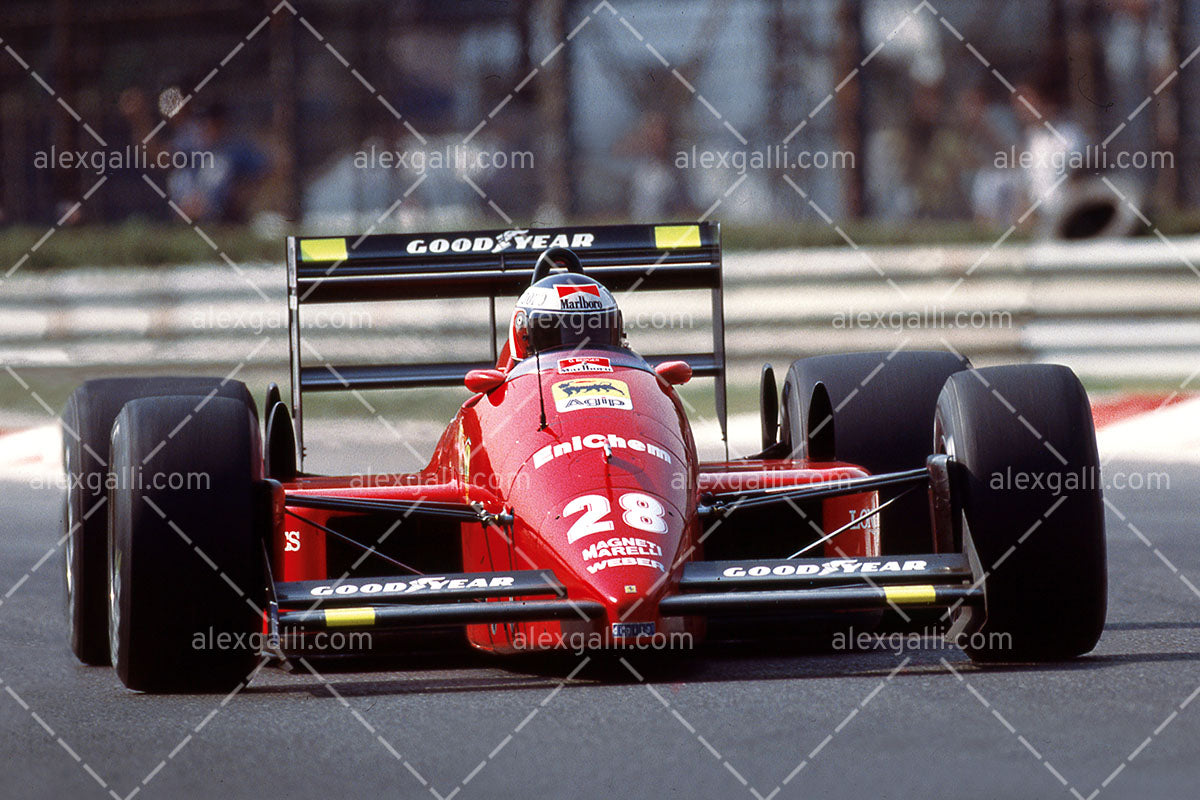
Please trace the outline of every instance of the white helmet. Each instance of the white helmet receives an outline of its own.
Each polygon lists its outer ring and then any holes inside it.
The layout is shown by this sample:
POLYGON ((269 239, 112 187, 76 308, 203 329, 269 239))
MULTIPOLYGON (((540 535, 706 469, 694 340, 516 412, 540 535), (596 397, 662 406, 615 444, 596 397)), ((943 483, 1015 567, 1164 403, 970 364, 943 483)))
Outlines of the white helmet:
POLYGON ((517 359, 557 347, 620 346, 623 334, 622 315, 611 292, 595 280, 583 274, 578 257, 572 252, 563 248, 553 248, 543 253, 534 272, 534 280, 517 301, 510 326, 510 354, 517 359), (551 264, 568 267, 569 272, 543 276, 551 264))

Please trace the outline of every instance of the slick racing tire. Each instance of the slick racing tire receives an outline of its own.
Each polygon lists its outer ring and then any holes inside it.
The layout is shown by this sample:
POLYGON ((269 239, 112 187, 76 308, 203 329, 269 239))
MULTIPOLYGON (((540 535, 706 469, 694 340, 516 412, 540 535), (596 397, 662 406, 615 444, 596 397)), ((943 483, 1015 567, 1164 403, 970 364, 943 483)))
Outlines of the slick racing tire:
MULTIPOLYGON (((781 403, 782 435, 793 457, 808 457, 815 451, 829 448, 816 440, 832 433, 834 458, 863 467, 873 474, 921 468, 932 451, 930 432, 938 396, 948 377, 969 367, 969 361, 945 351, 894 352, 868 352, 810 357, 793 362, 785 378, 781 403), (816 389, 818 383, 823 385, 830 401, 826 407, 816 389)), ((881 546, 884 554, 928 553, 935 550, 926 493, 914 490, 880 513, 881 546)), ((881 492, 880 501, 885 502, 891 495, 881 492)))
POLYGON ((261 536, 256 523, 255 483, 262 477, 261 441, 256 418, 243 402, 217 397, 200 406, 200 396, 145 398, 128 403, 117 417, 112 434, 112 467, 122 480, 109 493, 110 529, 108 572, 110 646, 117 675, 128 688, 146 691, 226 691, 238 685, 253 669, 257 656, 252 634, 261 628, 261 611, 265 598, 261 536))
POLYGON ((215 395, 241 401, 253 409, 253 400, 242 382, 203 377, 96 378, 86 382, 72 393, 62 413, 64 463, 67 479, 64 544, 66 610, 71 649, 79 660, 88 665, 109 665, 107 566, 108 513, 105 506, 110 473, 109 464, 110 435, 114 419, 128 401, 144 397, 172 395, 215 395))
POLYGON ((961 539, 984 573, 985 610, 982 626, 959 638, 969 656, 976 661, 1036 661, 1068 659, 1090 651, 1098 641, 1105 621, 1107 584, 1104 515, 1096 441, 1090 407, 1083 387, 1069 368, 1053 365, 1023 365, 987 368, 951 376, 938 399, 934 430, 937 449, 952 457, 952 489, 961 508, 961 539))

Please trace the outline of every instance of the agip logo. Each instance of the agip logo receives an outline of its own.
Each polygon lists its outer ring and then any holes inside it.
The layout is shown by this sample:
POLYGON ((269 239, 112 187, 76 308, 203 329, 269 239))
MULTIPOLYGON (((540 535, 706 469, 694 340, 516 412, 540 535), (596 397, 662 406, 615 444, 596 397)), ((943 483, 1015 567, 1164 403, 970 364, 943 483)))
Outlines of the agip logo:
POLYGON ((552 387, 552 395, 558 412, 566 412, 588 408, 606 408, 632 410, 633 404, 628 385, 622 381, 610 378, 580 378, 555 383, 552 387))

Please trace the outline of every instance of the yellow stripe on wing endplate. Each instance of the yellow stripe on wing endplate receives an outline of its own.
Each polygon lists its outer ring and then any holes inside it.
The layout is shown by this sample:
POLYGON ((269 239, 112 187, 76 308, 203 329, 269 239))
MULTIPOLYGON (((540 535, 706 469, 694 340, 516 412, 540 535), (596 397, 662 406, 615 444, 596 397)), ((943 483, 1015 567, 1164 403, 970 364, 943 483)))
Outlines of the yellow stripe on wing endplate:
POLYGON ((327 627, 372 626, 375 622, 375 609, 371 607, 359 607, 361 608, 324 609, 324 620, 327 627))
POLYGON ((932 603, 936 601, 936 591, 933 585, 902 585, 898 586, 883 586, 886 600, 899 605, 906 604, 915 604, 932 603))
POLYGON ((693 248, 702 246, 699 225, 683 225, 681 226, 655 226, 655 248, 662 249, 693 248))
POLYGON ((347 258, 347 251, 345 237, 330 238, 300 239, 300 260, 306 262, 331 262, 342 261, 347 258))

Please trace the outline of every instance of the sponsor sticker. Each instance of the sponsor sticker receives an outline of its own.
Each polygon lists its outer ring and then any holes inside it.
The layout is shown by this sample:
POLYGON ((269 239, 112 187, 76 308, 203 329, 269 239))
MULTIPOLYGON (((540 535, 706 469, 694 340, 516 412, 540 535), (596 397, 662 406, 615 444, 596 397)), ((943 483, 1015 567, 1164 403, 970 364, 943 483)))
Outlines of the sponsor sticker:
POLYGON ((603 357, 571 357, 558 359, 558 372, 567 374, 580 373, 602 373, 613 372, 610 359, 603 357))
POLYGON ((604 304, 601 298, 600 287, 596 285, 580 284, 560 284, 556 286, 560 309, 577 311, 602 309, 604 304))
POLYGON ((809 576, 837 574, 854 574, 925 571, 929 562, 923 560, 880 560, 836 559, 819 564, 768 564, 743 567, 738 566, 726 568, 722 574, 726 577, 764 577, 809 576))
POLYGON ((594 543, 581 552, 582 559, 586 561, 601 558, 607 558, 617 556, 655 557, 661 557, 663 553, 661 546, 644 538, 636 537, 616 537, 594 543))
POLYGON ((625 382, 610 378, 580 378, 555 383, 552 387, 552 394, 558 412, 568 412, 583 409, 605 408, 630 410, 634 408, 628 386, 625 382))
MULTIPOLYGON (((533 250, 543 250, 549 247, 580 249, 591 247, 596 234, 582 232, 570 234, 560 233, 532 233, 527 229, 513 229, 495 236, 462 236, 455 238, 415 238, 407 243, 406 252, 410 254, 472 253, 497 253, 508 250, 522 251, 533 250)), ((303 260, 331 260, 323 257, 319 259, 308 258, 303 260)))
POLYGON ((613 434, 600 434, 596 433, 580 436, 574 436, 557 444, 547 445, 534 453, 533 460, 535 469, 539 469, 547 463, 562 456, 585 449, 603 450, 607 446, 611 451, 628 450, 646 453, 668 464, 672 463, 671 455, 667 450, 654 444, 633 438, 626 438, 613 434))
POLYGON ((335 595, 340 596, 357 594, 434 593, 446 590, 485 589, 509 587, 514 584, 515 578, 508 576, 501 576, 470 578, 453 578, 430 576, 423 576, 406 581, 397 581, 333 584, 316 586, 309 591, 310 595, 320 597, 335 595))
POLYGON ((513 247, 517 236, 525 236, 529 233, 528 229, 513 229, 502 233, 496 237, 495 242, 491 250, 492 253, 498 253, 513 247))
POLYGON ((599 286, 590 284, 560 284, 555 287, 560 299, 576 294, 589 294, 600 298, 599 286))
POLYGON ((629 557, 601 560, 588 565, 587 566, 588 573, 595 574, 608 568, 637 566, 653 568, 661 572, 665 572, 665 568, 662 563, 654 559, 629 557))

